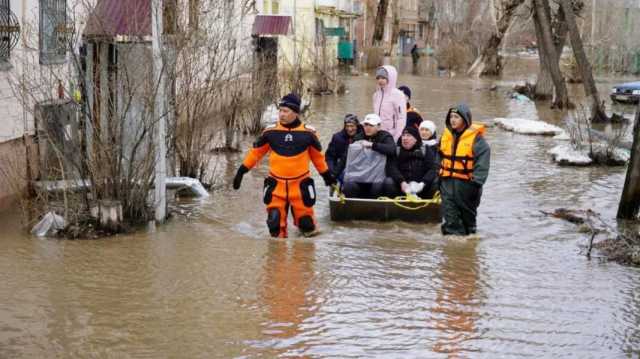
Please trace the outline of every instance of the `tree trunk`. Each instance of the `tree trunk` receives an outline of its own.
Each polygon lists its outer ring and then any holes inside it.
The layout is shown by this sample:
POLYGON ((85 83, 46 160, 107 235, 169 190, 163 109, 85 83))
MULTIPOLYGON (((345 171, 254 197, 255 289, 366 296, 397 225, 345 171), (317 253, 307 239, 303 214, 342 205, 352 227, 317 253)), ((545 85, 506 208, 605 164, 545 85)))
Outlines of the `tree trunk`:
POLYGON ((393 1, 392 6, 393 17, 392 20, 392 34, 388 53, 389 53, 390 57, 394 55, 394 48, 397 44, 399 35, 400 27, 400 21, 399 6, 398 4, 399 0, 390 0, 393 1))
POLYGON ((594 122, 608 122, 609 120, 605 113, 594 81, 592 69, 585 52, 581 36, 577 25, 572 3, 568 0, 561 0, 560 5, 564 11, 571 41, 573 51, 583 83, 586 95, 591 101, 591 120, 594 122))
POLYGON ((387 11, 389 0, 380 0, 378 4, 377 15, 376 15, 374 31, 373 38, 373 46, 380 46, 383 40, 384 34, 384 30, 386 21, 387 11))
MULTIPOLYGON (((540 100, 547 100, 553 98, 554 84, 549 70, 545 63, 547 60, 548 54, 539 47, 539 55, 540 69, 534 89, 534 98, 540 100)), ((553 22, 553 29, 555 36, 556 59, 552 60, 559 64, 561 55, 566 42, 568 30, 566 25, 565 16, 562 8, 559 8, 558 13, 556 16, 556 21, 553 22)), ((538 39, 542 39, 541 26, 538 21, 534 21, 536 35, 538 39)))
POLYGON ((505 0, 502 5, 503 11, 497 22, 496 31, 491 36, 483 48, 480 55, 469 69, 467 75, 473 75, 478 77, 483 76, 500 76, 502 69, 502 58, 499 54, 499 48, 511 24, 514 13, 525 0, 505 0))
POLYGON ((633 132, 634 136, 630 160, 627 171, 626 178, 619 206, 617 216, 618 219, 636 219, 640 208, 640 102, 639 104, 636 113, 633 132))
POLYGON ((538 21, 540 28, 540 35, 543 37, 538 39, 540 51, 544 51, 546 54, 544 64, 549 71, 555 88, 555 96, 552 107, 562 109, 570 106, 566 85, 564 79, 560 70, 559 63, 551 60, 559 57, 554 44, 551 28, 551 23, 549 15, 550 11, 548 0, 534 0, 534 21, 538 21))

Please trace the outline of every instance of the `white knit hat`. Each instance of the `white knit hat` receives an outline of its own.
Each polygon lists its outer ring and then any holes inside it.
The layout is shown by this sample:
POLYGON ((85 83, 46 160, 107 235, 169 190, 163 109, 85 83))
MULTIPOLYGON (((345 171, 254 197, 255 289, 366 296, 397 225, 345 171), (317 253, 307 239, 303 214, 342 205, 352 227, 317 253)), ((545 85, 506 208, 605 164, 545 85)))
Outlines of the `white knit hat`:
POLYGON ((424 120, 420 123, 419 127, 420 129, 425 128, 423 129, 428 129, 432 134, 436 132, 436 126, 434 123, 434 122, 428 120, 424 120))

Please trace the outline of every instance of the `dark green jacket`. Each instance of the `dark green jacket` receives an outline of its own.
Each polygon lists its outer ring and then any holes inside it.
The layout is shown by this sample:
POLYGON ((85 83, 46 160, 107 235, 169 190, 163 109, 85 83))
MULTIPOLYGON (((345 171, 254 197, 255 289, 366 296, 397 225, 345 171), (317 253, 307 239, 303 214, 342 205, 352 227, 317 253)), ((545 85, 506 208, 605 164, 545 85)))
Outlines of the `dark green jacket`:
MULTIPOLYGON (((473 183, 479 187, 483 186, 487 179, 489 174, 490 162, 490 147, 483 136, 477 136, 473 145, 474 162, 473 175, 473 183)), ((471 112, 466 104, 460 104, 455 108, 460 115, 462 116, 466 123, 467 127, 471 126, 472 122, 471 112)), ((449 117, 452 110, 450 110, 446 119, 446 126, 455 136, 459 136, 451 127, 449 117)), ((440 153, 438 153, 437 159, 437 163, 441 165, 442 159, 440 153)))

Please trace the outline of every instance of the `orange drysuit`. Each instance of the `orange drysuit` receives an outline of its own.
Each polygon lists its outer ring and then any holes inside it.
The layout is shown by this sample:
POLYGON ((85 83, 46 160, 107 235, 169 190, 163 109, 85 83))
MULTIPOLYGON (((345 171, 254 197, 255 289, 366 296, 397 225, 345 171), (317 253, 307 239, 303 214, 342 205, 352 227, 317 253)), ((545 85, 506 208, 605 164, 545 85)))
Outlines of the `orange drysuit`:
POLYGON ((319 141, 313 129, 304 124, 297 118, 292 124, 284 125, 279 122, 265 129, 243 161, 243 165, 248 169, 252 168, 261 160, 263 156, 269 153, 269 175, 264 182, 264 202, 267 206, 268 217, 267 222, 271 235, 275 237, 287 238, 287 219, 289 208, 291 208, 295 224, 304 233, 314 232, 316 225, 313 208, 316 200, 316 193, 314 181, 310 176, 309 165, 310 160, 321 175, 328 172, 328 168, 319 141))

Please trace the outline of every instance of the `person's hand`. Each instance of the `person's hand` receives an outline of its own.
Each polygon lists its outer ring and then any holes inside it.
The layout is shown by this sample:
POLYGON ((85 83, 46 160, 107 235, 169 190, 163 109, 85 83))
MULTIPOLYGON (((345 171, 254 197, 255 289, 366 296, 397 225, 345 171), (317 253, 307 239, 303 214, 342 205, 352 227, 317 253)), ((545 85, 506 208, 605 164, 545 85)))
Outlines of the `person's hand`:
POLYGON ((372 148, 373 143, 371 141, 363 140, 362 140, 361 144, 362 144, 364 148, 372 148))
POLYGON ((336 179, 331 172, 332 171, 327 171, 325 172, 320 174, 323 179, 326 186, 331 186, 338 183, 336 179))
POLYGON ((402 183, 401 181, 401 189, 403 193, 408 194, 410 187, 408 183, 403 181, 402 183))
POLYGON ((233 186, 234 190, 238 190, 241 186, 241 184, 244 174, 245 174, 249 171, 248 168, 243 165, 241 165, 238 170, 233 180, 233 186))

